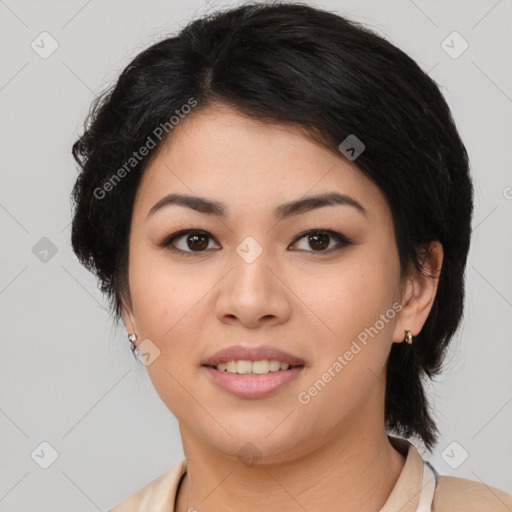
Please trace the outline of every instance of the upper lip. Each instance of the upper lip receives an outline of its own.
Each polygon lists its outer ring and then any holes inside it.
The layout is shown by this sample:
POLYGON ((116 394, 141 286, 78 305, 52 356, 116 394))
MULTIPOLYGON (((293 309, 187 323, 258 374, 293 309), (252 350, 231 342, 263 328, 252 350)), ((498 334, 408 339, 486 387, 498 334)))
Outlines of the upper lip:
POLYGON ((241 345, 235 345, 218 351, 202 363, 206 366, 217 366, 218 364, 235 360, 247 360, 251 361, 266 360, 276 360, 287 363, 291 366, 295 366, 304 365, 305 363, 302 359, 289 353, 271 346, 261 346, 249 347, 241 345))

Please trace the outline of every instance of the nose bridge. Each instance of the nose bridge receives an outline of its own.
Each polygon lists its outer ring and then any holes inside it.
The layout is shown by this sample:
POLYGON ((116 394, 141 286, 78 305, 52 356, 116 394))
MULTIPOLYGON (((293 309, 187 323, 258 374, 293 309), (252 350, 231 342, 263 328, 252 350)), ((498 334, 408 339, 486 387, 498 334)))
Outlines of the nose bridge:
POLYGON ((244 238, 238 245, 233 256, 234 275, 233 276, 234 284, 243 288, 247 285, 251 288, 251 292, 256 292, 266 294, 272 286, 271 281, 273 276, 268 267, 272 256, 267 248, 260 244, 254 236, 250 235, 244 238))
POLYGON ((236 248, 236 252, 242 261, 248 265, 251 265, 259 259, 267 260, 269 255, 267 249, 252 235, 248 235, 240 242, 236 248), (260 257, 265 254, 264 258, 260 257))
POLYGON ((232 269, 228 278, 222 287, 217 308, 217 312, 223 319, 236 317, 247 326, 251 325, 256 326, 259 319, 272 317, 276 321, 280 322, 289 315, 289 305, 285 290, 280 280, 276 278, 272 263, 273 254, 271 250, 265 248, 258 242, 254 236, 246 236, 234 249, 231 262, 232 269))

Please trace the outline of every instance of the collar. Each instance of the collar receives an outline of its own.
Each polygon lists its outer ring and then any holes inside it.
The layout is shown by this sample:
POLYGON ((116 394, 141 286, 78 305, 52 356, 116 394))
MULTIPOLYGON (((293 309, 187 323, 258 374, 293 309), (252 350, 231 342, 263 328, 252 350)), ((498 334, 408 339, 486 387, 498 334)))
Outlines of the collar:
POLYGON ((415 512, 418 506, 422 487, 424 461, 416 448, 411 442, 406 439, 388 435, 388 438, 393 447, 406 456, 406 460, 399 476, 386 502, 379 512, 415 512))
MULTIPOLYGON (((416 512, 419 502, 423 476, 424 461, 415 446, 409 441, 403 438, 387 435, 391 444, 407 458, 399 476, 386 502, 379 512, 416 512)), ((173 504, 173 511, 179 485, 186 472, 186 459, 184 459, 167 471, 165 475, 165 484, 166 503, 173 504)))

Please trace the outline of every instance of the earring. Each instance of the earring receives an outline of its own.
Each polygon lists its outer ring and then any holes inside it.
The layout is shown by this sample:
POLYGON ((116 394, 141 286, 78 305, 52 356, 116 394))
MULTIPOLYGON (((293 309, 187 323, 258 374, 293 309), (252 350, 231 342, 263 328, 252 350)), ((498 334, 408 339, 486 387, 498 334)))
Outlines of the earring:
POLYGON ((406 330, 405 333, 405 341, 409 344, 411 345, 413 341, 413 336, 410 330, 406 330))
POLYGON ((137 340, 137 335, 134 333, 132 333, 128 335, 128 340, 130 341, 131 345, 131 349, 134 354, 136 349, 135 341, 137 340))

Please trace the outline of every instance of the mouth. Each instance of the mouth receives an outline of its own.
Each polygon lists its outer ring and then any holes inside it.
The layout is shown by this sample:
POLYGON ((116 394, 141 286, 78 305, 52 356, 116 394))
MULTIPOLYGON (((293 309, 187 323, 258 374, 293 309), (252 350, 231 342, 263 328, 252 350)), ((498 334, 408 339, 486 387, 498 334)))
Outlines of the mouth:
POLYGON ((286 369, 282 369, 264 374, 258 374, 253 372, 240 374, 226 371, 219 371, 216 367, 204 366, 203 367, 209 375, 212 383, 225 392, 242 399, 260 399, 272 396, 283 390, 293 381, 299 377, 305 370, 303 364, 286 369))
POLYGON ((289 363, 273 359, 274 360, 258 360, 254 361, 248 360, 234 360, 220 363, 216 365, 202 365, 206 367, 214 369, 220 372, 225 372, 231 374, 245 376, 256 376, 272 374, 274 373, 288 371, 304 367, 304 364, 290 365, 289 363))
POLYGON ((304 360, 290 353, 272 346, 258 346, 234 345, 218 351, 201 363, 205 366, 214 367, 221 371, 226 371, 243 374, 252 373, 268 373, 268 371, 276 371, 285 370, 290 367, 303 366, 306 364, 304 360))
POLYGON ((285 388, 305 371, 305 365, 297 365, 291 366, 286 363, 280 364, 279 369, 265 371, 269 364, 265 365, 266 361, 234 361, 213 366, 203 365, 211 380, 212 384, 233 396, 243 399, 261 399, 273 396, 285 388), (246 371, 249 369, 249 363, 253 367, 252 371, 246 371), (241 373, 238 372, 238 364, 240 364, 241 373))
POLYGON ((271 346, 249 346, 237 345, 219 351, 203 362, 202 366, 206 371, 214 385, 239 398, 250 399, 265 398, 275 394, 301 375, 307 366, 305 361, 294 355, 271 346))

